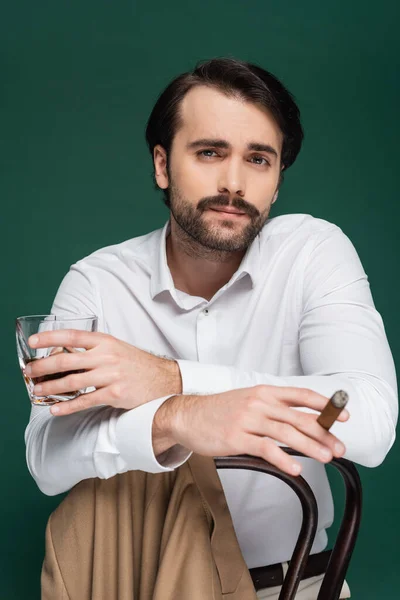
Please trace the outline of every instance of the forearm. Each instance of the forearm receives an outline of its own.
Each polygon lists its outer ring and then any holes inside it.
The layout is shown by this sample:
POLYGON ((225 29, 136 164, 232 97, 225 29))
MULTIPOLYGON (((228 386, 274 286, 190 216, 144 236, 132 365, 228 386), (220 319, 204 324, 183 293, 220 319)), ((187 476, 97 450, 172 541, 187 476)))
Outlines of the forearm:
POLYGON ((205 394, 216 393, 263 384, 267 385, 297 387, 311 389, 327 397, 331 397, 333 393, 339 389, 343 389, 349 393, 348 409, 351 416, 347 423, 335 423, 331 430, 346 446, 346 458, 362 465, 371 467, 379 465, 384 459, 394 442, 397 416, 397 394, 395 389, 383 379, 363 373, 342 373, 330 375, 305 375, 282 377, 254 371, 246 371, 228 366, 209 365, 187 361, 178 361, 181 368, 184 394, 205 394))

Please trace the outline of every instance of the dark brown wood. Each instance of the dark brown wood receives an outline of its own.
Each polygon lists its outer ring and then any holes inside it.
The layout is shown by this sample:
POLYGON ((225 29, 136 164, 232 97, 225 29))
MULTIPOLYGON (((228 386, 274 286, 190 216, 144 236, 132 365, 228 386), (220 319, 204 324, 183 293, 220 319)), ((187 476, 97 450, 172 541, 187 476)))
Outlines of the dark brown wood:
MULTIPOLYGON (((294 600, 296 592, 310 552, 315 535, 318 515, 316 502, 312 490, 304 479, 300 476, 294 477, 282 472, 276 467, 260 458, 247 455, 224 457, 215 457, 216 468, 247 469, 262 472, 279 478, 291 487, 300 499, 303 511, 303 519, 301 528, 294 552, 278 600, 294 600)), ((355 545, 361 520, 362 502, 362 488, 360 478, 355 465, 348 460, 335 458, 329 463, 340 472, 344 481, 346 496, 344 513, 339 531, 318 596, 318 600, 338 600, 355 545)), ((304 457, 303 454, 290 448, 281 448, 291 455, 304 457)))
POLYGON ((279 478, 292 488, 297 495, 301 503, 303 511, 303 517, 301 529, 298 538, 288 570, 279 596, 279 600, 294 600, 298 586, 310 552, 316 532, 318 516, 316 500, 310 487, 306 481, 300 476, 295 477, 282 472, 276 467, 260 458, 246 455, 238 455, 240 456, 218 457, 215 458, 216 467, 226 469, 247 469, 262 472, 279 478))
POLYGON ((362 488, 360 478, 355 465, 351 462, 344 459, 334 459, 331 464, 339 470, 341 474, 345 485, 346 493, 345 507, 341 525, 332 553, 324 579, 318 596, 318 600, 339 600, 340 593, 355 545, 361 520, 362 508, 362 488))

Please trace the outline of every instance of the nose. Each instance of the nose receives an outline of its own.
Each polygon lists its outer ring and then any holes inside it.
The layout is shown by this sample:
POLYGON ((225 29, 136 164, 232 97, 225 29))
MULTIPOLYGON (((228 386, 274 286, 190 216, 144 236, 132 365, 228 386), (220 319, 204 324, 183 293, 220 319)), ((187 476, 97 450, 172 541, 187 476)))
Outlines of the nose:
POLYGON ((224 161, 225 163, 221 169, 219 176, 218 187, 218 192, 221 194, 228 194, 233 197, 236 196, 244 197, 245 193, 245 185, 243 169, 238 161, 232 159, 224 161))

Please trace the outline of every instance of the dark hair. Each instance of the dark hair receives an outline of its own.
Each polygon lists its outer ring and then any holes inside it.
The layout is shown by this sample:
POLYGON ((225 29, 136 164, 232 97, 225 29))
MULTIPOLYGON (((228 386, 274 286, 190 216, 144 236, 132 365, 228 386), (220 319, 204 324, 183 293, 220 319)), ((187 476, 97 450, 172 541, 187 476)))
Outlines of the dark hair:
MULTIPOLYGON (((179 107, 184 97, 189 90, 198 85, 206 85, 217 89, 228 95, 232 95, 250 102, 256 103, 268 109, 276 121, 283 134, 282 161, 285 171, 293 164, 300 150, 304 135, 300 120, 300 112, 293 96, 276 77, 269 72, 256 65, 231 58, 215 58, 205 62, 197 64, 193 72, 184 73, 173 80, 160 95, 148 119, 146 130, 146 139, 152 158, 155 145, 159 144, 169 153, 173 139, 180 124, 180 118, 179 107)), ((165 190, 165 203, 169 206, 169 190, 165 190)), ((282 174, 280 182, 284 179, 282 174)))

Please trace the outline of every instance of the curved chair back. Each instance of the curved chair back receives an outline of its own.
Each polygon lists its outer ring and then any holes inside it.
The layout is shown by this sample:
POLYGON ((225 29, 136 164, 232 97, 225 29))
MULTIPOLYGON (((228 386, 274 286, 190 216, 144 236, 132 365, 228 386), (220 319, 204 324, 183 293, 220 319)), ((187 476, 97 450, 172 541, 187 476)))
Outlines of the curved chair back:
MULTIPOLYGON (((243 469, 259 471, 279 478, 292 488, 299 498, 302 506, 303 516, 302 525, 289 567, 278 600, 294 600, 315 536, 318 517, 317 504, 313 493, 307 482, 300 476, 292 476, 282 472, 275 466, 260 458, 247 455, 215 457, 215 464, 218 469, 243 469)), ((345 507, 341 525, 318 596, 318 600, 338 600, 358 534, 361 517, 362 497, 362 491, 360 479, 356 468, 353 463, 345 459, 333 459, 330 464, 337 468, 341 474, 344 481, 346 493, 345 507)), ((288 454, 304 457, 303 454, 290 448, 283 448, 288 454)))

